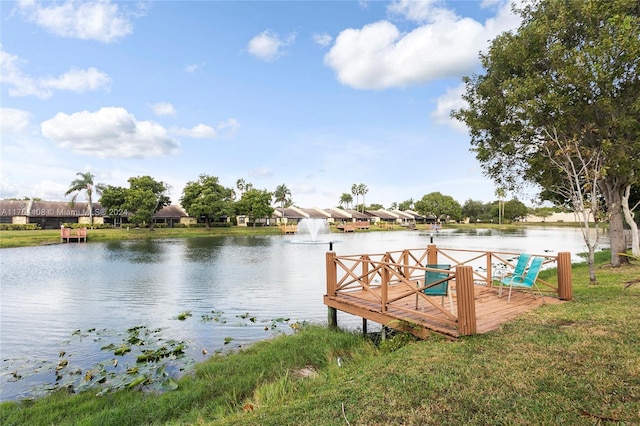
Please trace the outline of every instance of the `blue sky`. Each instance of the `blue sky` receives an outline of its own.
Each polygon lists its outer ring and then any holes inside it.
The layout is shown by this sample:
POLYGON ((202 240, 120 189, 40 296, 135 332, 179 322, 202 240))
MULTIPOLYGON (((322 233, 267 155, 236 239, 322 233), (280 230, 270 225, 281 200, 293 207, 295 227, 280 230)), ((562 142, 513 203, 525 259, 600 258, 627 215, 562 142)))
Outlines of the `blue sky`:
POLYGON ((222 184, 232 188, 241 177, 256 188, 272 191, 283 182, 291 191, 295 206, 332 208, 354 183, 367 184, 366 202, 386 206, 437 191, 463 202, 468 199, 494 201, 495 185, 485 177, 470 148, 467 129, 449 118, 449 110, 461 106, 461 77, 480 71, 478 55, 498 33, 516 28, 519 23, 506 0, 464 1, 190 1, 106 2, 50 1, 0 2, 1 32, 0 68, 1 96, 0 198, 28 196, 60 201, 77 172, 92 172, 100 183, 126 187, 128 177, 148 175, 171 185, 171 200, 177 204, 185 184, 203 174, 217 176, 222 184))

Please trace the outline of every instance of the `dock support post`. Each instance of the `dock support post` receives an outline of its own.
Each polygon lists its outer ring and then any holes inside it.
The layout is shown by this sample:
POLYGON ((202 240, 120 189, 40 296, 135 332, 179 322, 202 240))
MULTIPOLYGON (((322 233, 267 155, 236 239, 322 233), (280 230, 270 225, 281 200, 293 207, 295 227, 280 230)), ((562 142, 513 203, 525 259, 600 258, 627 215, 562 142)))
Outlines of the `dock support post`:
POLYGON ((457 302, 458 320, 459 332, 463 335, 472 335, 476 333, 476 320, 475 299, 473 277, 473 268, 470 266, 456 266, 456 282, 457 302))
MULTIPOLYGON (((326 293, 328 297, 336 297, 337 276, 336 253, 331 250, 326 253, 326 293)), ((328 307, 328 324, 330 329, 337 329, 337 309, 332 307, 328 307)), ((330 249, 333 248, 331 243, 330 249)))
POLYGON ((328 324, 329 328, 333 330, 337 329, 338 326, 337 321, 337 309, 332 307, 328 307, 328 324))
POLYGON ((572 279, 571 258, 571 254, 568 252, 559 252, 557 260, 558 288, 558 295, 560 299, 569 301, 572 300, 572 279))
POLYGON ((368 323, 366 318, 363 318, 362 321, 362 325, 363 335, 366 336, 368 331, 368 323))

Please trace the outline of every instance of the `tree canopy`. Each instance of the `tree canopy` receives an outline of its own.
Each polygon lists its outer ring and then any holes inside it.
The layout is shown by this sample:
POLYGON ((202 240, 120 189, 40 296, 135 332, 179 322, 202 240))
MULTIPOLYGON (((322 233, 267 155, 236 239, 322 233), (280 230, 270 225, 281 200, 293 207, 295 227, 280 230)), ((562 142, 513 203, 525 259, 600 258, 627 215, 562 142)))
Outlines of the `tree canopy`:
POLYGON ((462 215, 462 208, 458 202, 449 195, 444 195, 439 192, 433 192, 423 196, 422 199, 415 202, 415 208, 417 212, 425 216, 429 214, 433 214, 439 219, 445 219, 460 220, 462 215))
POLYGON ((241 199, 236 202, 236 213, 247 215, 251 223, 252 221, 255 228, 257 218, 258 219, 266 219, 270 218, 274 210, 271 206, 272 193, 266 190, 259 190, 252 188, 243 192, 241 199))
POLYGON ((197 181, 192 181, 188 182, 183 190, 183 194, 180 200, 182 206, 190 216, 204 218, 207 228, 209 228, 212 220, 217 221, 233 215, 234 211, 233 198, 233 190, 220 184, 217 177, 202 174, 197 181))
POLYGON ((487 53, 480 56, 485 73, 465 78, 467 107, 453 112, 454 117, 466 123, 470 132, 472 149, 487 175, 503 188, 515 191, 527 184, 539 185, 550 194, 574 207, 594 211, 600 196, 604 197, 609 217, 613 265, 619 264, 618 252, 623 251, 622 220, 620 201, 626 187, 638 184, 640 175, 640 64, 640 12, 637 0, 576 0, 566 1, 540 0, 527 3, 519 12, 524 20, 516 32, 503 33, 493 41, 487 53))

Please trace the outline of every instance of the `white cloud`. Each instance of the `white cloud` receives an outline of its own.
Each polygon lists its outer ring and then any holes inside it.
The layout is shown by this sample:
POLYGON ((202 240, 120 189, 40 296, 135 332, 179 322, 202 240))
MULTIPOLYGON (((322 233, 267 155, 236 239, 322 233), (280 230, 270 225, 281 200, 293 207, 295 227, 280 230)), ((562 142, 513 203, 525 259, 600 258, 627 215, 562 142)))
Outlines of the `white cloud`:
POLYGON ((66 90, 77 92, 84 92, 88 90, 94 90, 103 87, 108 89, 111 79, 107 74, 100 71, 93 67, 85 70, 79 69, 74 69, 56 78, 44 78, 39 80, 39 86, 49 89, 66 90))
POLYGON ((439 124, 447 125, 456 130, 465 133, 469 132, 465 124, 451 117, 450 114, 452 110, 456 110, 464 107, 468 107, 468 104, 463 100, 462 96, 465 91, 465 85, 463 83, 454 88, 448 88, 445 94, 444 94, 437 98, 436 108, 431 115, 435 122, 439 124))
POLYGON ((315 43, 319 45, 324 47, 330 45, 333 39, 333 37, 326 33, 315 33, 317 34, 313 34, 313 39, 315 43))
POLYGON ((240 128, 240 124, 235 118, 230 118, 225 121, 218 124, 217 128, 223 137, 233 137, 238 129, 240 128))
POLYGON ((296 35, 292 34, 285 39, 281 39, 279 35, 273 32, 267 30, 259 34, 250 40, 248 47, 249 53, 258 58, 264 61, 269 62, 281 56, 283 53, 282 49, 287 46, 293 43, 296 35))
POLYGON ((444 21, 448 21, 457 19, 455 12, 442 6, 443 1, 437 0, 426 0, 422 1, 410 0, 399 0, 391 3, 386 9, 392 14, 399 15, 408 20, 420 23, 444 21))
POLYGON ((325 56, 325 64, 334 70, 339 81, 348 86, 360 89, 381 89, 419 84, 435 79, 459 76, 472 72, 478 64, 478 52, 487 48, 490 40, 503 31, 514 28, 518 25, 519 19, 510 12, 509 4, 504 4, 495 17, 482 24, 470 18, 459 18, 453 11, 445 9, 432 2, 418 3, 410 1, 401 1, 388 6, 391 12, 402 15, 410 20, 425 23, 406 33, 402 33, 392 22, 386 20, 369 24, 359 29, 346 29, 339 34, 333 46, 325 56))
POLYGON ((12 108, 2 107, 0 110, 0 134, 20 134, 25 132, 30 123, 30 114, 26 111, 12 108))
POLYGON ((107 0, 101 0, 90 2, 85 2, 69 0, 62 3, 40 3, 33 1, 24 1, 19 3, 20 10, 27 20, 35 23, 39 26, 56 35, 63 37, 87 40, 95 40, 107 43, 116 41, 132 33, 133 28, 130 18, 134 16, 139 16, 144 13, 144 6, 139 4, 136 12, 128 13, 126 9, 120 10, 118 5, 107 0))
POLYGON ((115 107, 105 107, 95 112, 83 111, 72 114, 58 113, 52 118, 41 123, 41 131, 44 136, 57 142, 59 146, 80 154, 96 156, 102 158, 110 157, 125 158, 141 158, 176 154, 179 144, 169 136, 165 128, 156 123, 148 121, 137 121, 134 116, 123 108, 115 107))
POLYGON ((210 126, 202 124, 199 124, 190 129, 186 129, 184 128, 175 130, 175 133, 182 136, 199 139, 212 139, 217 137, 217 133, 215 129, 210 126))
POLYGON ((200 68, 204 67, 205 63, 204 62, 200 64, 190 64, 186 66, 185 65, 184 71, 188 73, 193 73, 200 69, 200 68))
POLYGON ((88 90, 95 90, 101 88, 109 89, 109 84, 111 80, 108 74, 104 73, 93 67, 86 69, 73 69, 57 77, 47 77, 35 78, 28 75, 24 74, 21 67, 26 62, 17 56, 6 53, 0 44, 0 83, 8 85, 8 95, 14 97, 35 96, 42 99, 48 98, 52 96, 54 90, 64 90, 76 92, 84 92, 88 90))
POLYGON ((159 116, 169 115, 173 115, 177 112, 176 111, 174 107, 171 103, 164 102, 160 102, 150 105, 150 106, 154 113, 155 114, 159 116))
POLYGON ((249 171, 249 176, 253 178, 263 178, 270 177, 274 174, 273 173, 269 168, 265 167, 259 167, 249 171))
POLYGON ((176 135, 188 137, 196 139, 210 139, 222 137, 232 137, 240 126, 237 120, 230 118, 227 120, 219 123, 216 128, 203 124, 199 124, 191 128, 182 128, 172 129, 172 133, 176 134, 176 135))

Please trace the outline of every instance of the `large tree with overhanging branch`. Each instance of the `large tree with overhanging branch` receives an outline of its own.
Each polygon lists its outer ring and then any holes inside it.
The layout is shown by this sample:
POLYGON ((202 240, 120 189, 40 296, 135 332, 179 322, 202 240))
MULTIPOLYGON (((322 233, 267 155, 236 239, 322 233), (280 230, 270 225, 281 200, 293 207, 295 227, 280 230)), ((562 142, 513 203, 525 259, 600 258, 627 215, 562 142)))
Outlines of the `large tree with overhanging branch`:
MULTIPOLYGON (((519 11, 523 20, 517 31, 505 33, 493 40, 487 53, 480 56, 485 73, 465 78, 466 92, 463 97, 469 105, 451 114, 468 125, 472 148, 484 170, 501 188, 517 192, 525 184, 541 185, 545 197, 569 205, 585 214, 584 225, 589 226, 588 214, 597 216, 602 211, 608 220, 611 246, 611 264, 618 267, 624 247, 622 204, 627 189, 640 184, 640 9, 638 0, 539 0, 527 2, 519 11)), ((592 266, 596 241, 589 240, 592 266)))

